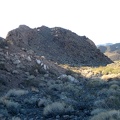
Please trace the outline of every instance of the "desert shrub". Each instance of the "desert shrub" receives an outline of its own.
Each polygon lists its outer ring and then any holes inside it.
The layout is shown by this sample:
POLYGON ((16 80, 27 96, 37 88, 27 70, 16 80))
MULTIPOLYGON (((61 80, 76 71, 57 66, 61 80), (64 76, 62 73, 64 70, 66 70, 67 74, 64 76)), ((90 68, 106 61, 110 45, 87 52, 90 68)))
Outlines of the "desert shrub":
POLYGON ((14 96, 20 96, 26 94, 28 94, 28 91, 26 90, 22 90, 18 89, 20 90, 14 89, 10 89, 12 90, 9 90, 5 96, 7 97, 14 96))
POLYGON ((52 85, 48 84, 47 83, 49 90, 60 91, 63 89, 63 85, 61 84, 50 84, 52 85))
POLYGON ((110 87, 110 89, 112 89, 116 90, 120 89, 119 85, 115 84, 112 84, 110 87))
POLYGON ((53 103, 48 105, 44 108, 43 112, 44 116, 54 116, 64 114, 68 112, 74 111, 73 110, 73 108, 69 106, 68 106, 64 103, 59 102, 55 102, 53 103))
POLYGON ((91 115, 96 115, 102 112, 106 112, 108 110, 104 109, 96 108, 98 109, 94 109, 91 113, 91 115))
POLYGON ((90 120, 120 120, 120 111, 114 110, 109 110, 111 111, 101 112, 98 114, 92 117, 90 120))
POLYGON ((109 85, 115 84, 119 84, 119 81, 114 80, 110 80, 112 81, 109 81, 109 85))
POLYGON ((15 117, 12 117, 12 120, 21 120, 21 118, 17 117, 13 116, 15 117))
POLYGON ((118 109, 120 108, 120 101, 119 97, 113 96, 111 96, 107 98, 106 97, 105 101, 107 108, 118 109))
MULTIPOLYGON (((8 111, 5 109, 0 109, 0 115, 5 116, 8 116, 8 111)), ((1 116, 0 117, 1 119, 1 116)))
POLYGON ((31 86, 35 87, 39 87, 39 82, 41 81, 34 79, 31 80, 31 79, 27 80, 24 80, 21 84, 26 87, 31 87, 31 86))
POLYGON ((5 66, 5 63, 1 62, 0 63, 0 70, 7 70, 5 66))
POLYGON ((66 82, 64 85, 64 87, 62 87, 63 91, 67 91, 65 92, 71 93, 71 94, 73 98, 78 97, 83 93, 83 91, 81 87, 76 85, 77 84, 71 84, 73 83, 66 82))
POLYGON ((20 108, 20 104, 17 102, 15 102, 11 100, 6 99, 6 97, 3 97, 0 99, 0 103, 4 105, 7 109, 8 113, 13 114, 11 115, 15 115, 19 112, 20 108))
POLYGON ((108 97, 111 96, 120 96, 120 90, 118 89, 119 90, 111 89, 107 89, 105 92, 105 93, 108 97))
POLYGON ((106 104, 104 99, 99 99, 101 100, 97 100, 94 102, 94 106, 97 108, 105 108, 103 107, 107 108, 106 104))
POLYGON ((38 102, 38 107, 45 107, 48 103, 49 102, 45 99, 40 99, 38 102))
POLYGON ((67 70, 66 70, 65 74, 67 75, 71 75, 75 73, 71 70, 69 69, 67 70))
POLYGON ((15 107, 16 108, 20 105, 16 102, 12 101, 7 98, 3 96, 3 97, 0 98, 0 103, 4 105, 9 108, 10 107, 15 107))
POLYGON ((105 85, 106 82, 102 80, 90 80, 87 82, 87 86, 93 88, 91 87, 95 88, 93 87, 100 87, 98 88, 104 87, 101 85, 105 85))
POLYGON ((0 85, 5 85, 8 84, 4 81, 6 80, 0 79, 0 85))
POLYGON ((25 98, 23 102, 26 104, 31 105, 36 105, 38 101, 38 98, 34 97, 30 97, 32 98, 25 98))
POLYGON ((107 96, 107 93, 108 89, 106 88, 104 88, 99 91, 97 93, 98 96, 107 96))

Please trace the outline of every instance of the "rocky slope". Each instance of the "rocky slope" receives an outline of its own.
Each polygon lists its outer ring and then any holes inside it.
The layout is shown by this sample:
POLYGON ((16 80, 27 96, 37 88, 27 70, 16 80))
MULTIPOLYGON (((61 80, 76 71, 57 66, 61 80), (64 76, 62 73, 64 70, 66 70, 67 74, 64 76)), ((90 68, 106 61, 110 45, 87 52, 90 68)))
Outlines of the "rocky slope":
POLYGON ((58 63, 59 64, 81 65, 89 65, 93 66, 98 65, 105 65, 112 62, 112 61, 105 56, 97 49, 95 45, 91 40, 84 36, 79 36, 76 34, 68 30, 61 28, 55 27, 57 28, 49 28, 45 26, 40 27, 38 28, 32 29, 27 26, 23 25, 19 26, 20 27, 9 32, 6 38, 6 40, 10 45, 14 52, 15 47, 21 48, 29 50, 31 49, 36 52, 39 56, 43 56, 47 59, 58 63))
POLYGON ((111 62, 108 58, 103 55, 96 47, 92 41, 85 37, 80 37, 68 30, 60 28, 53 28, 51 29, 44 26, 40 27, 41 28, 32 29, 26 26, 18 26, 20 27, 9 32, 6 39, 0 38, 0 120, 64 120, 93 120, 97 118, 100 113, 104 112, 109 115, 109 111, 113 116, 107 116, 107 118, 110 117, 111 120, 114 116, 117 118, 119 117, 118 112, 120 104, 119 102, 120 96, 119 87, 120 83, 119 80, 113 81, 102 81, 97 79, 96 81, 85 77, 69 69, 65 69, 59 64, 81 65, 104 65, 111 62), (91 60, 90 63, 87 59, 85 62, 85 58, 91 60), (77 56, 81 53, 82 56, 77 56), (111 100, 115 100, 111 103, 111 100))
POLYGON ((112 60, 114 60, 112 61, 120 60, 120 43, 115 43, 117 44, 114 44, 106 46, 99 46, 98 49, 100 49, 101 53, 102 52, 112 60))

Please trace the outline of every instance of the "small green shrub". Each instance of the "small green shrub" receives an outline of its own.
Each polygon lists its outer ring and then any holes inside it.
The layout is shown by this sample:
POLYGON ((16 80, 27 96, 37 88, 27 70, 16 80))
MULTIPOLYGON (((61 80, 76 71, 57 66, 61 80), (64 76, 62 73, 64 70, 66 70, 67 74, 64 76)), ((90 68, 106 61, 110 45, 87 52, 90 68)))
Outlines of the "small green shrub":
POLYGON ((65 106, 67 105, 64 103, 59 102, 55 102, 53 103, 48 105, 44 108, 43 113, 44 116, 52 116, 56 115, 54 116, 64 114, 67 112, 69 112, 73 111, 73 108, 69 106, 65 106))
POLYGON ((111 111, 101 112, 98 114, 92 117, 90 120, 120 120, 120 111, 114 110, 109 110, 111 111))
POLYGON ((106 112, 108 110, 104 109, 96 108, 98 109, 94 109, 91 113, 91 115, 96 115, 102 112, 106 112))
POLYGON ((110 86, 110 90, 111 89, 117 90, 120 89, 119 85, 115 84, 114 84, 110 86))
POLYGON ((105 102, 107 107, 113 109, 119 109, 120 107, 120 101, 119 97, 111 96, 107 98, 106 97, 105 102))
POLYGON ((28 94, 28 91, 26 90, 22 90, 18 89, 20 90, 14 89, 10 89, 12 90, 9 90, 5 96, 7 97, 14 96, 20 96, 26 94, 28 94))
POLYGON ((17 108, 19 105, 19 103, 12 101, 9 99, 3 96, 3 97, 0 98, 0 103, 6 106, 7 108, 12 107, 17 108))
POLYGON ((103 84, 104 86, 105 82, 106 81, 100 80, 89 80, 89 83, 88 81, 87 86, 92 88, 93 87, 102 87, 103 84))

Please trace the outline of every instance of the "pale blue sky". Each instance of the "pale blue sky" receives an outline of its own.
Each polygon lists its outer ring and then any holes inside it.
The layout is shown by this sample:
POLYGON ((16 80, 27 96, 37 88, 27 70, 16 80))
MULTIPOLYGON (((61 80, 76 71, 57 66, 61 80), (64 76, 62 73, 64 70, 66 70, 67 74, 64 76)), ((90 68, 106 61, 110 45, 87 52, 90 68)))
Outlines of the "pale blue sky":
POLYGON ((53 27, 57 26, 58 27, 62 27, 70 30, 76 33, 81 36, 84 35, 91 39, 91 40, 95 42, 95 44, 112 43, 120 42, 120 0, 1 0, 0 3, 1 7, 0 8, 0 36, 5 38, 8 32, 9 31, 17 27, 21 24, 23 24, 27 25, 32 28, 39 27, 43 25, 45 25, 49 27, 53 27))

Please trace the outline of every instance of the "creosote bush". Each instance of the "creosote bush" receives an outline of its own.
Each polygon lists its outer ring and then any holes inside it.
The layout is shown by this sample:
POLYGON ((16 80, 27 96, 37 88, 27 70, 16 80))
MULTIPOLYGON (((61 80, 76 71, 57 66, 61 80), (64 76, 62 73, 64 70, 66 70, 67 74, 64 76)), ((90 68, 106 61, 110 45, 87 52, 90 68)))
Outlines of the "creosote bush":
POLYGON ((62 102, 63 103, 59 102, 55 102, 53 103, 48 105, 44 108, 43 113, 44 116, 54 116, 64 114, 68 112, 72 112, 73 110, 74 109, 70 106, 67 106, 66 104, 62 102))
POLYGON ((114 110, 109 110, 111 111, 101 112, 98 114, 92 117, 90 120, 120 120, 120 111, 114 110))
POLYGON ((6 106, 7 108, 12 107, 17 108, 19 105, 19 103, 13 101, 5 97, 1 97, 0 99, 0 103, 6 106))
POLYGON ((28 94, 28 91, 26 90, 18 89, 20 90, 14 89, 10 89, 12 90, 9 90, 5 96, 7 97, 14 96, 20 96, 26 94, 28 94))

